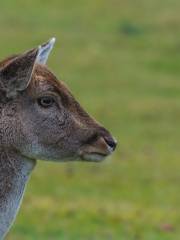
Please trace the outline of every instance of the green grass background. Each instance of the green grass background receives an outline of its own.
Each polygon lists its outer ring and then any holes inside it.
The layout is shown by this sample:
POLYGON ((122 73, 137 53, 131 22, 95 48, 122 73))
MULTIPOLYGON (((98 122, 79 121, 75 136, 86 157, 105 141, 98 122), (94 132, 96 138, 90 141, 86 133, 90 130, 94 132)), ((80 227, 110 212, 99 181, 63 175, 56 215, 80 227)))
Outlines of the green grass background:
POLYGON ((180 179, 180 149, 179 144, 180 126, 180 0, 93 0, 89 1, 83 0, 26 0, 7 1, 0 1, 0 53, 2 58, 14 53, 18 53, 38 45, 53 36, 57 37, 57 42, 49 60, 49 66, 60 78, 65 80, 74 94, 84 107, 88 111, 109 129, 118 140, 119 145, 114 155, 102 164, 82 163, 54 164, 56 163, 39 162, 28 185, 20 212, 7 238, 9 240, 45 240, 49 239, 78 240, 176 240, 180 239, 180 193, 179 189, 180 179))

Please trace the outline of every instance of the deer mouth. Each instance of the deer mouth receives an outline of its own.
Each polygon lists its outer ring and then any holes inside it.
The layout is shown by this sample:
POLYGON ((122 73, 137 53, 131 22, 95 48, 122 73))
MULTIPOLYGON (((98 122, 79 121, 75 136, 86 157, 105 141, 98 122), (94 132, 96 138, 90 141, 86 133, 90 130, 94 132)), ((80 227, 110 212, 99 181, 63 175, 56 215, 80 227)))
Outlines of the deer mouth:
POLYGON ((80 155, 80 159, 84 161, 88 161, 97 162, 103 161, 108 155, 103 153, 94 152, 88 153, 89 152, 85 152, 81 154, 80 155))
POLYGON ((99 146, 94 144, 94 146, 92 145, 88 145, 84 147, 84 148, 79 151, 79 154, 78 154, 81 160, 86 161, 99 162, 103 160, 107 157, 112 154, 115 148, 106 144, 105 146, 99 146))
POLYGON ((78 152, 80 159, 86 161, 99 162, 103 160, 108 156, 112 154, 116 147, 117 143, 117 142, 111 135, 101 136, 97 136, 97 134, 93 134, 88 140, 86 140, 85 144, 82 145, 78 152))

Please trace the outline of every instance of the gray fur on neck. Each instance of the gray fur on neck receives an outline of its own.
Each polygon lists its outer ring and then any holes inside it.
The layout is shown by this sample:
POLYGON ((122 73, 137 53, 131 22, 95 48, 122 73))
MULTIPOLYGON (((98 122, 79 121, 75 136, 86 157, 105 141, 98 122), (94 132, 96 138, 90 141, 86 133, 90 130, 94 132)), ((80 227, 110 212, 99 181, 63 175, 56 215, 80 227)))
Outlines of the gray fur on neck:
POLYGON ((19 209, 23 195, 26 184, 29 178, 31 172, 35 164, 35 160, 28 159, 13 151, 9 152, 3 149, 0 149, 0 239, 3 239, 8 230, 13 222, 19 209))

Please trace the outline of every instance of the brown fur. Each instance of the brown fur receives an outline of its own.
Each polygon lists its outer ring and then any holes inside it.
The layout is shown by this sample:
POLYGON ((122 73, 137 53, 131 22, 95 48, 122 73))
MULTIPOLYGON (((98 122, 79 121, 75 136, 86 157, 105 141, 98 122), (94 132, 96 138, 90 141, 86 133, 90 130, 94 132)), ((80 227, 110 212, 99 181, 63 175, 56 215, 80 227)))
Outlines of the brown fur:
MULTIPOLYGON (((116 146, 116 143, 111 134, 86 112, 80 105, 63 82, 58 80, 54 74, 44 65, 38 64, 37 61, 41 50, 43 51, 47 50, 45 43, 44 46, 45 50, 40 48, 31 50, 23 54, 10 57, 0 63, 0 238, 5 235, 15 216, 23 194, 26 183, 37 159, 55 161, 67 161, 71 160, 94 161, 99 161, 112 153, 116 146), (47 106, 41 103, 44 98, 50 99, 51 104, 47 106)), ((50 47, 47 42, 47 47, 50 47)))

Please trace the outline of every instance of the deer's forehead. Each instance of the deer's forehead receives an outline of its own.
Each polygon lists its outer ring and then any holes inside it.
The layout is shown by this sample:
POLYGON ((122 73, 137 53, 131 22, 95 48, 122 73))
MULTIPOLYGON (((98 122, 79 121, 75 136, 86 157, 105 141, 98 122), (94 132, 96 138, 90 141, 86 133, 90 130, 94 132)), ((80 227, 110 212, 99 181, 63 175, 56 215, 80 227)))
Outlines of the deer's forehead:
POLYGON ((57 79, 45 66, 37 65, 34 72, 31 83, 31 88, 34 93, 36 93, 40 91, 44 91, 42 92, 49 91, 56 92, 57 94, 64 95, 64 94, 68 96, 70 93, 67 87, 62 81, 57 80, 57 79))

